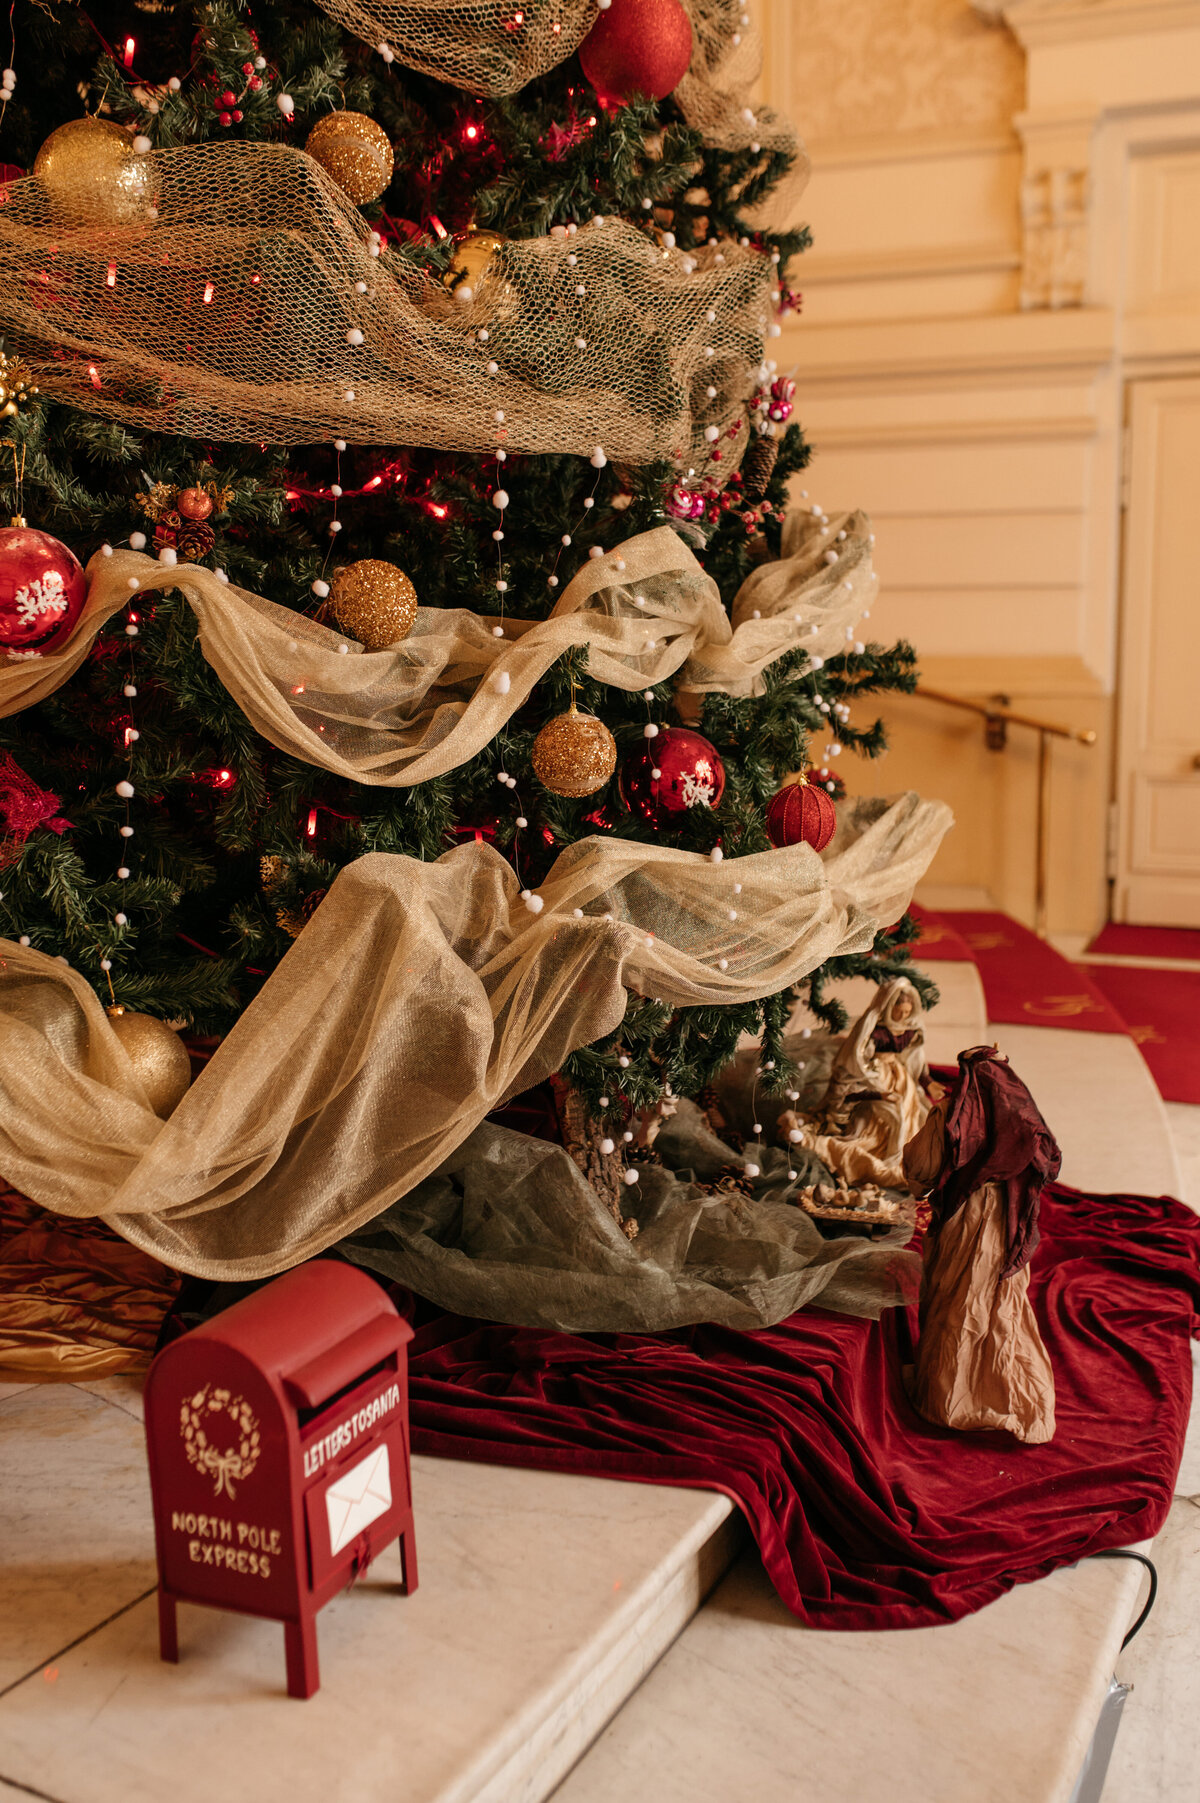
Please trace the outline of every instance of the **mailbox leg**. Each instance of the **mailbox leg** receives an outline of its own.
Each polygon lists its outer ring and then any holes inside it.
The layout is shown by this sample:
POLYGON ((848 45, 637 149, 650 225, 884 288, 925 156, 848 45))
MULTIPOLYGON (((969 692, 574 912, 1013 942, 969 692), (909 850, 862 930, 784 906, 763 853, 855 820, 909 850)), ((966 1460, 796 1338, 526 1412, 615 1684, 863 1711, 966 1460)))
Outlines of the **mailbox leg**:
POLYGON ((404 1594, 411 1594, 418 1586, 418 1571, 414 1528, 411 1520, 400 1535, 398 1541, 402 1565, 402 1590, 404 1594))
POLYGON ((158 1593, 158 1611, 160 1650, 161 1660, 177 1663, 179 1658, 178 1647, 176 1601, 175 1597, 160 1586, 158 1593))
POLYGON ((304 1613, 296 1623, 285 1622, 285 1643, 288 1695, 298 1698, 307 1698, 313 1695, 319 1687, 319 1674, 316 1623, 314 1615, 304 1613))

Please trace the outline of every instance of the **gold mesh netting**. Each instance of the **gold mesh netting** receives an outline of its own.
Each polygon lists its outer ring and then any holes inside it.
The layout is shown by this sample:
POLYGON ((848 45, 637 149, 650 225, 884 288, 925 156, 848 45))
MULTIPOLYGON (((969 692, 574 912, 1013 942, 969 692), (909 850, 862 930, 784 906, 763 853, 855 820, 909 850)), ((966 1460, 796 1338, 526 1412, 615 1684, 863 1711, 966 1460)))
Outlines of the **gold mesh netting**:
POLYGON ((369 785, 404 786, 430 780, 464 764, 490 743, 557 659, 574 646, 587 647, 589 674, 599 682, 634 692, 673 678, 682 691, 760 692, 764 668, 797 645, 820 657, 844 651, 855 623, 876 594, 867 520, 860 514, 833 517, 826 535, 806 513, 795 512, 785 522, 782 558, 751 574, 735 597, 732 625, 715 584, 671 527, 657 528, 582 566, 544 622, 506 619, 504 640, 492 635, 493 621, 464 609, 419 609, 410 635, 386 651, 364 652, 342 635, 261 597, 222 582, 204 566, 167 567, 127 550, 90 559, 88 602, 72 636, 58 652, 39 658, 0 658, 0 717, 18 712, 54 692, 80 667, 102 625, 138 591, 179 589, 196 614, 202 652, 258 733, 277 748, 318 767, 369 785), (824 561, 831 542, 837 545, 837 563, 824 561))
MULTIPOLYGON (((541 887, 542 913, 525 910, 514 871, 493 847, 471 841, 431 863, 375 853, 342 870, 316 914, 166 1122, 157 1119, 93 990, 79 972, 35 950, 0 940, 0 1170, 22 1193, 65 1215, 101 1215, 135 1244, 175 1267, 222 1279, 266 1276, 321 1251, 385 1209, 440 1167, 496 1106, 556 1072, 570 1051, 617 1028, 631 992, 679 1006, 734 1004, 777 993, 830 957, 868 949, 877 929, 900 915, 950 821, 947 808, 910 795, 844 807, 837 837, 822 858, 804 844, 719 864, 679 849, 591 837, 564 850, 541 887)), ((513 1251, 508 1284, 536 1283, 532 1246, 567 1271, 601 1235, 612 1250, 610 1296, 630 1326, 655 1326, 662 1307, 630 1277, 637 1251, 616 1261, 614 1219, 587 1185, 546 1218, 523 1254, 513 1251)), ((712 1218, 710 1289, 723 1289, 720 1243, 748 1237, 733 1208, 724 1234, 712 1218)), ((688 1247, 668 1239, 654 1261, 661 1280, 688 1258, 688 1247)), ((486 1314, 519 1319, 508 1294, 492 1289, 486 1314)), ((762 1278, 779 1258, 763 1250, 762 1278)))
MULTIPOLYGON (((366 43, 387 43, 402 64, 479 95, 497 97, 513 94, 566 59, 585 38, 599 15, 593 0, 465 0, 317 0, 324 10, 366 43)), ((755 222, 791 225, 811 167, 792 124, 753 98, 763 61, 762 37, 745 15, 745 0, 683 0, 693 28, 692 64, 672 95, 686 123, 702 133, 706 144, 725 151, 787 152, 796 159, 790 172, 755 222)))
MULTIPOLYGON (((317 0, 323 9, 362 41, 377 46, 386 43, 402 64, 477 95, 497 97, 514 94, 529 82, 559 65, 576 50, 599 18, 595 0, 463 0, 317 0)), ((691 66, 673 95, 688 123, 704 133, 707 142, 721 149, 742 150, 757 142, 766 150, 797 148, 793 128, 768 109, 751 106, 751 95, 762 66, 761 34, 745 19, 745 0, 682 0, 694 30, 691 66)))
POLYGON ((36 176, 11 183, 0 211, 0 328, 20 345, 44 394, 140 428, 229 441, 308 443, 326 439, 483 451, 501 442, 514 451, 590 454, 598 442, 610 456, 634 463, 679 456, 708 464, 704 428, 741 425, 740 435, 725 439, 724 474, 736 467, 747 436, 744 412, 761 364, 773 271, 766 256, 735 245, 689 253, 663 249, 623 220, 592 221, 573 235, 507 241, 465 304, 437 279, 376 245, 364 220, 320 167, 299 150, 263 144, 221 142, 148 154, 145 219, 96 225, 66 214, 36 176))

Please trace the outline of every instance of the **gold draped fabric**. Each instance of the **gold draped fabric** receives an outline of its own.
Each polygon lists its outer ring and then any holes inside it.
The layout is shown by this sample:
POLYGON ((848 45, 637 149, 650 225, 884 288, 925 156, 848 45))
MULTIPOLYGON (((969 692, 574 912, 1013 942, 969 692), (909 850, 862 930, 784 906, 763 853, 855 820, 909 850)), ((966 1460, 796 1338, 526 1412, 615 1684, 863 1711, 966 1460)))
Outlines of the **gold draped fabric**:
POLYGON ((778 992, 830 957, 868 949, 878 928, 898 918, 951 820, 946 807, 911 796, 844 807, 837 837, 822 858, 804 844, 719 864, 680 850, 593 837, 563 851, 542 887, 543 912, 525 909, 512 868, 489 845, 471 842, 430 863, 373 853, 343 870, 306 928, 166 1123, 156 1118, 92 988, 75 970, 34 950, 0 940, 0 1172, 26 1196, 65 1215, 103 1217, 132 1242, 173 1267, 211 1277, 252 1278, 277 1272, 330 1246, 418 1184, 499 1104, 557 1071, 571 1051, 617 1028, 631 992, 679 1006, 740 1003, 778 992))
POLYGON ((178 1276, 97 1221, 79 1221, 54 1216, 12 1191, 0 1191, 0 1383, 52 1378, 73 1382, 145 1369, 152 1353, 160 1323, 178 1288, 178 1276))

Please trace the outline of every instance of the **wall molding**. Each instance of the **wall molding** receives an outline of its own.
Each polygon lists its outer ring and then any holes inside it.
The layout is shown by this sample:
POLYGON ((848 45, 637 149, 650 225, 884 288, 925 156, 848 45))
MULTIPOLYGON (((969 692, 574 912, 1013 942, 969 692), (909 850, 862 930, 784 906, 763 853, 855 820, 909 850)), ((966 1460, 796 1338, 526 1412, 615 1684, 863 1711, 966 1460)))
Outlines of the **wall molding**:
POLYGON ((801 289, 840 283, 875 282, 1019 270, 1023 264, 1020 253, 1008 242, 999 239, 973 245, 942 245, 846 255, 807 253, 799 267, 801 289))
POLYGON ((817 449, 857 449, 904 448, 1041 441, 1086 441, 1096 436, 1101 424, 1093 413, 1076 415, 1020 418, 997 417, 885 424, 875 421, 859 426, 822 423, 817 434, 817 449))
POLYGON ((972 376, 1043 374, 1051 370, 1088 374, 1110 366, 1116 351, 1116 320, 1108 308, 1081 307, 1061 312, 1045 311, 923 319, 888 320, 823 326, 793 321, 786 325, 774 352, 781 365, 795 358, 807 388, 823 380, 875 382, 881 378, 944 378, 955 383, 972 376))
POLYGON ((981 126, 977 127, 933 128, 886 133, 806 138, 806 147, 814 164, 824 170, 867 163, 939 160, 954 157, 987 157, 1020 149, 1015 130, 1005 127, 981 126))
POLYGON ((1115 37, 1150 31, 1171 31, 1200 26, 1200 0, 1014 0, 1002 8, 1002 17, 1026 49, 1086 38, 1115 37))

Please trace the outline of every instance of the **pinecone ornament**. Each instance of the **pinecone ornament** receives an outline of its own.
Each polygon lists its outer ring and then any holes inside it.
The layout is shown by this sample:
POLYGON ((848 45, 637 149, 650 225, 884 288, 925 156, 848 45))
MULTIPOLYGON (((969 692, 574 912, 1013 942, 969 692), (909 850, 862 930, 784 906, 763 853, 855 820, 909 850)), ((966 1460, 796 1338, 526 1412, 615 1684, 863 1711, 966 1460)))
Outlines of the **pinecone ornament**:
POLYGON ((216 535, 212 527, 205 522, 185 519, 176 536, 175 546, 179 560, 189 562, 199 562, 208 557, 216 544, 216 535))
POLYGON ((778 454, 778 441, 772 437, 758 436, 752 440, 743 459, 741 470, 743 481, 743 493, 746 500, 756 502, 764 497, 773 472, 778 454))

